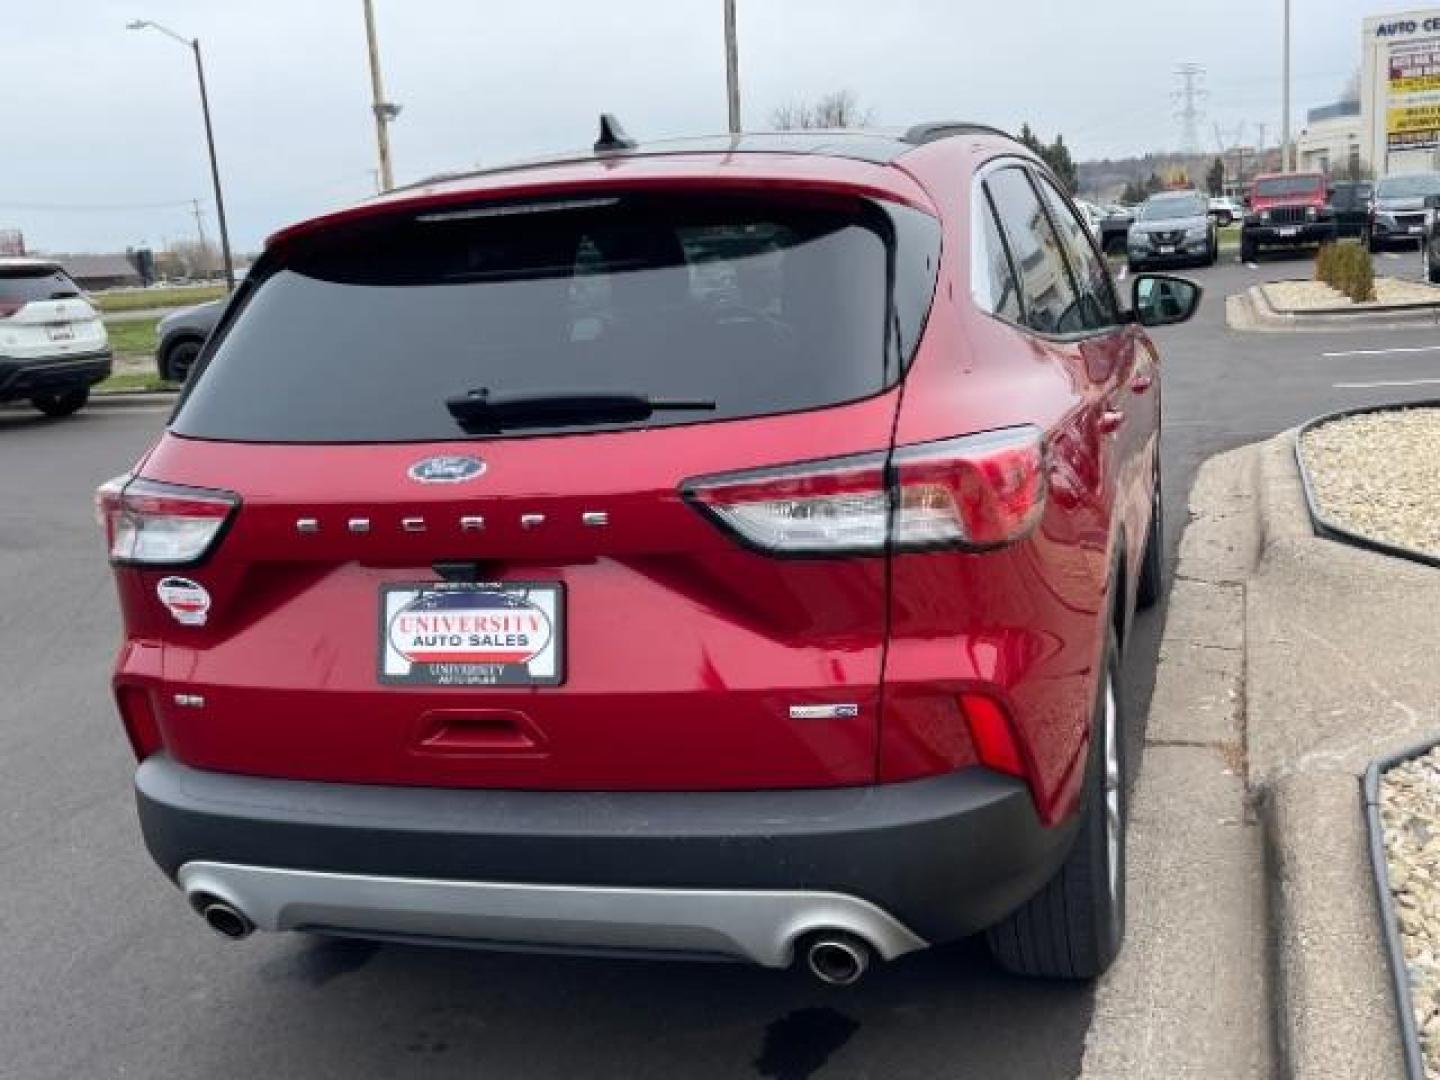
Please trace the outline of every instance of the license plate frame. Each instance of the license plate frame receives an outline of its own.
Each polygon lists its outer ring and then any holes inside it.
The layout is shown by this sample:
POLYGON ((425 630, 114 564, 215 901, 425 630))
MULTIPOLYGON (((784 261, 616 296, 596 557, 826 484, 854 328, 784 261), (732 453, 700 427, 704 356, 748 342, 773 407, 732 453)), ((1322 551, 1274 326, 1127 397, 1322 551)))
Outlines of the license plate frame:
POLYGON ((381 584, 378 601, 377 680, 383 685, 483 688, 522 688, 563 685, 566 675, 566 590, 561 580, 479 582, 405 582, 381 584))
POLYGON ((1295 226, 1288 226, 1286 227, 1278 227, 1276 230, 1276 235, 1281 238, 1293 238, 1299 235, 1299 228, 1295 226))
POLYGON ((75 333, 73 325, 65 323, 47 324, 46 328, 48 340, 52 342, 69 342, 75 340, 75 333))
POLYGON ((1159 254, 1164 255, 1172 255, 1176 253, 1176 245, 1172 244, 1161 244, 1157 246, 1159 254))

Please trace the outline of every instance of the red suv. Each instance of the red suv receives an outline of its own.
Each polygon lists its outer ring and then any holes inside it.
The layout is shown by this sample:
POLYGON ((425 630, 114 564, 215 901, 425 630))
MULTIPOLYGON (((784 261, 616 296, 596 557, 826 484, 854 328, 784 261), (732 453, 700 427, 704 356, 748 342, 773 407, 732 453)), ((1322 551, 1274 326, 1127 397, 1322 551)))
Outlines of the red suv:
POLYGON ((164 434, 132 471, 98 493, 125 622, 114 693, 136 755, 139 814, 149 851, 213 929, 235 938, 260 928, 540 950, 737 958, 775 967, 802 961, 823 981, 847 983, 881 960, 984 929, 1004 966, 1037 975, 1092 977, 1116 955, 1123 927, 1123 798, 1115 673, 1131 610, 1160 591, 1158 354, 1141 327, 1189 317, 1200 291, 1182 279, 1140 276, 1125 306, 1083 220, 1038 159, 1001 132, 950 123, 904 133, 759 135, 637 147, 608 128, 594 154, 431 181, 279 232, 227 307, 164 434))

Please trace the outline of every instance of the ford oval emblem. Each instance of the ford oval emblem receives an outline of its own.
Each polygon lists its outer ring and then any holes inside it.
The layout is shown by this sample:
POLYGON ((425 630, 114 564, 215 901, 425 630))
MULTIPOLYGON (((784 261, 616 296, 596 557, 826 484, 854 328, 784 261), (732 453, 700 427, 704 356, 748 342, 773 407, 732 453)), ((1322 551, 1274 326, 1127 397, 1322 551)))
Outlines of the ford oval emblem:
POLYGON ((409 477, 417 482, 426 483, 461 483, 477 478, 484 473, 486 466, 482 460, 474 456, 443 455, 426 458, 414 463, 408 470, 409 477))

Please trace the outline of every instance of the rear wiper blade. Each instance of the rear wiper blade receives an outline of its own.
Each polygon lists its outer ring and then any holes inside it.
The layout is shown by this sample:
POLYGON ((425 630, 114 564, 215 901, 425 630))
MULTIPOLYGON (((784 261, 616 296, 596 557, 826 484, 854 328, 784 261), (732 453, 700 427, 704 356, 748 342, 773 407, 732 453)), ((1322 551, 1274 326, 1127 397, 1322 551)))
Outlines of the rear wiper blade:
POLYGON ((522 428, 635 422, 646 420, 657 412, 676 411, 712 411, 717 407, 714 400, 653 398, 644 394, 613 390, 597 391, 580 390, 496 392, 484 387, 445 399, 448 411, 467 431, 482 432, 522 428))

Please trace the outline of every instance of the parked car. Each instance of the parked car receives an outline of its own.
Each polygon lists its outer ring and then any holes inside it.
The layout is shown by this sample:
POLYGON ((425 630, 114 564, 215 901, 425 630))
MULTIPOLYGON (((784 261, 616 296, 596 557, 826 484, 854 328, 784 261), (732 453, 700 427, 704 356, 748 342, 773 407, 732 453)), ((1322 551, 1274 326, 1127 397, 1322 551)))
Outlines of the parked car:
POLYGON ((1426 197, 1440 195, 1440 171, 1385 176, 1375 186, 1368 228, 1365 238, 1370 250, 1374 252, 1399 245, 1413 248, 1420 245, 1425 234, 1426 220, 1426 197))
POLYGON ((1325 174, 1316 172, 1261 174, 1252 183, 1241 234, 1241 259, 1249 262, 1264 248, 1294 248, 1335 240, 1337 233, 1335 220, 1329 204, 1328 186, 1325 174))
POLYGON ((1337 237, 1364 237, 1368 229, 1375 185, 1368 181, 1343 181, 1332 184, 1330 194, 1330 204, 1335 218, 1337 237))
POLYGON ((25 400, 50 417, 64 417, 77 411, 89 401, 90 387, 111 375, 112 356, 107 333, 99 314, 59 264, 45 259, 0 257, 0 402, 25 400))
POLYGON ((1135 220, 1128 231, 1127 244, 1128 264, 1132 271, 1160 263, 1197 263, 1211 266, 1218 260, 1218 236, 1214 221, 1210 218, 1206 199, 1195 190, 1161 192, 1150 197, 1140 206, 1135 220))
POLYGON ((157 369, 160 377, 170 382, 183 383, 187 378, 205 342, 222 314, 226 300, 222 299, 177 310, 163 317, 157 325, 158 345, 156 355, 157 369))
POLYGON ((1208 210, 1209 214, 1219 227, 1227 227, 1236 221, 1242 220, 1244 216, 1244 210, 1242 205, 1229 197, 1221 196, 1208 198, 1208 210))
POLYGON ((1099 243, 1102 239, 1102 229, 1101 224, 1106 212, 1100 207, 1087 201, 1077 199, 1073 201, 1080 212, 1083 220, 1091 234, 1099 243))
POLYGON ((595 154, 438 180, 292 226, 275 235, 215 330, 166 430, 137 466, 97 494, 125 621, 114 692, 135 755, 140 824, 151 854, 215 931, 238 939, 256 928, 611 953, 727 956, 777 968, 797 961, 827 983, 852 983, 869 963, 984 930, 1001 964, 1027 974, 1084 979, 1107 967, 1123 937, 1125 804, 1119 662, 1136 606, 1155 603, 1162 585, 1158 355, 1143 328, 1189 318, 1201 290, 1179 278, 1140 276, 1125 305, 1082 219, 1041 161, 1005 134, 966 124, 921 125, 906 132, 748 135, 637 146, 607 121, 595 154))

